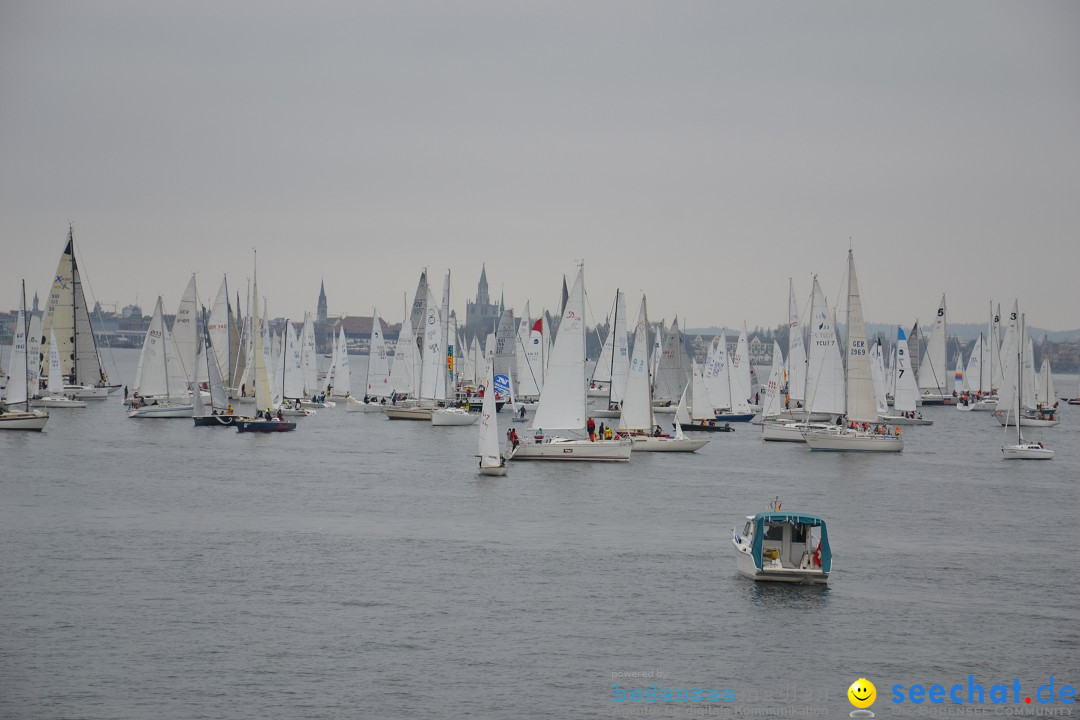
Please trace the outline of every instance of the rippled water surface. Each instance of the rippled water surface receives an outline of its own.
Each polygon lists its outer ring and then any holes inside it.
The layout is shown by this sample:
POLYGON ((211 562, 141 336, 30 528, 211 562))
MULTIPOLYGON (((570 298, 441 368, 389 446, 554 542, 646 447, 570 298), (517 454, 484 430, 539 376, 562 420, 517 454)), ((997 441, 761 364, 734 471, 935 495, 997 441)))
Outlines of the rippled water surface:
MULTIPOLYGON (((438 428, 331 408, 303 422, 295 433, 262 437, 194 427, 186 420, 127 420, 117 398, 80 410, 54 410, 46 433, 0 433, 0 713, 15 718, 597 717, 611 715, 612 672, 661 669, 669 685, 731 688, 740 707, 768 707, 790 686, 815 691, 815 703, 836 717, 847 713, 846 687, 860 675, 875 680, 882 703, 893 683, 1012 682, 1040 685, 1051 676, 1079 681, 1080 408, 1065 408, 1060 427, 1031 434, 1058 452, 1050 463, 1001 461, 1002 429, 986 414, 927 408, 935 426, 908 430, 903 454, 877 457, 810 453, 803 445, 765 444, 750 425, 719 435, 695 455, 636 455, 629 465, 512 463, 506 478, 479 478, 475 471, 476 428, 438 428), (728 535, 744 515, 763 510, 775 494, 787 509, 819 513, 828 519, 835 569, 828 589, 766 587, 737 576, 728 535)), ((137 352, 117 352, 121 375, 133 376, 137 352)), ((1058 388, 1075 388, 1075 378, 1062 376, 1058 388)))

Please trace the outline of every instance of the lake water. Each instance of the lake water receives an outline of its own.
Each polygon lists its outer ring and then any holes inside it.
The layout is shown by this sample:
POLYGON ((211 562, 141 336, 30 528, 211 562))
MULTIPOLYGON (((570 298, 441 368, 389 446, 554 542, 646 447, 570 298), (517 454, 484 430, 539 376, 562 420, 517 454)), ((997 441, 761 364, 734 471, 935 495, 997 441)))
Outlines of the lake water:
MULTIPOLYGON (((1059 427, 1031 433, 1058 453, 1050 463, 1001 461, 1002 430, 988 414, 926 408, 934 427, 906 429, 904 453, 878 457, 810 453, 803 445, 763 444, 756 429, 741 424, 694 455, 636 455, 628 465, 512 463, 505 479, 476 475, 476 428, 438 428, 331 408, 303 421, 295 433, 262 437, 194 427, 187 420, 129 421, 117 397, 82 410, 53 410, 46 433, 0 433, 0 714, 14 718, 416 718, 607 717, 628 705, 612 701, 612 672, 660 669, 666 679, 615 680, 625 686, 731 687, 733 700, 709 708, 768 711, 796 690, 799 702, 840 718, 850 710, 845 689, 859 676, 877 683, 879 716, 889 716, 888 688, 895 684, 1010 683, 1017 677, 1025 687, 1080 680, 1080 522, 1080 408, 1065 407, 1059 427), (760 586, 737 575, 729 536, 745 515, 763 510, 776 494, 788 509, 819 513, 828 520, 835 567, 828 589, 760 586)), ((137 351, 116 351, 120 378, 132 381, 137 351)), ((1061 377, 1057 389, 1075 388, 1075 377, 1061 377)))

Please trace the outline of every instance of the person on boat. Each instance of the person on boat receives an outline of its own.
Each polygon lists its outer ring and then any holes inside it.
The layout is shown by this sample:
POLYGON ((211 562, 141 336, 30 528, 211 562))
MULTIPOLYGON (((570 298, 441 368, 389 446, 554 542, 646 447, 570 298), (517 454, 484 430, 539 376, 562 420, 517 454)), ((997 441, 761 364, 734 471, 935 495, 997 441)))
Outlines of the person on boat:
POLYGON ((542 443, 543 439, 543 432, 541 428, 537 428, 535 431, 534 436, 535 443, 538 444, 542 443))
POLYGON ((126 384, 124 387, 124 400, 126 401, 128 398, 129 392, 128 387, 126 384))
POLYGON ((524 406, 522 406, 519 410, 519 418, 523 420, 524 419, 525 419, 526 414, 526 410, 524 406))
POLYGON ((899 437, 901 433, 901 431, 899 427, 896 427, 894 432, 896 437, 899 437))
POLYGON ((511 428, 509 437, 512 447, 512 449, 516 451, 520 443, 520 439, 516 430, 516 429, 511 428))
POLYGON ((595 441, 595 435, 596 425, 594 419, 590 417, 587 422, 586 428, 589 436, 590 441, 595 441))
POLYGON ((605 426, 603 422, 601 422, 598 427, 597 432, 597 436, 599 439, 603 439, 605 430, 605 426))
POLYGON ((234 409, 232 405, 230 403, 227 408, 225 412, 225 414, 230 416, 234 415, 234 409))
POLYGON ((842 415, 838 415, 835 425, 838 427, 842 426, 843 422, 843 417, 842 415))
POLYGON ((1044 449, 1044 446, 1042 442, 1039 442, 1038 445, 1040 449, 1044 449))
POLYGON ((658 425, 656 425, 653 431, 653 437, 661 437, 662 433, 662 428, 658 425))
POLYGON ((281 409, 279 408, 277 412, 277 420, 279 421, 283 421, 284 419, 283 413, 281 409))
POLYGON ((241 391, 241 395, 242 397, 246 397, 246 383, 242 384, 241 391))

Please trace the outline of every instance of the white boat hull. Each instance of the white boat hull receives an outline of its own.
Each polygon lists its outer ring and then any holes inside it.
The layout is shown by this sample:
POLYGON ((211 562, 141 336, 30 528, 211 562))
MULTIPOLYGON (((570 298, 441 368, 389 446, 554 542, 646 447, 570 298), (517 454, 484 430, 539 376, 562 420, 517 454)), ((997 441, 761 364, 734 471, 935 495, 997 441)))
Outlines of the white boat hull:
MULTIPOLYGON (((1048 419, 1041 419, 1036 417, 1020 416, 1020 427, 1053 427, 1059 424, 1060 421, 1056 418, 1052 420, 1048 419)), ((1001 426, 1016 426, 1016 419, 1015 415, 1002 413, 999 411, 995 413, 995 417, 1001 426)))
POLYGON ((106 400, 111 390, 109 387, 79 386, 71 385, 73 386, 65 386, 64 393, 73 395, 76 398, 82 400, 106 400))
POLYGON ((376 413, 382 413, 384 408, 388 406, 377 403, 365 402, 361 400, 354 400, 351 397, 346 405, 346 412, 353 412, 376 413))
POLYGON ((187 418, 189 419, 193 417, 193 405, 155 405, 145 406, 129 411, 127 415, 129 418, 146 419, 169 418, 187 418))
POLYGON ((513 460, 551 460, 574 461, 629 461, 632 449, 632 442, 628 439, 595 441, 561 438, 554 438, 540 443, 521 443, 513 455, 513 460))
POLYGON ((764 423, 762 427, 762 437, 764 441, 804 443, 805 439, 803 435, 808 429, 828 429, 830 426, 819 423, 816 424, 812 423, 808 426, 806 424, 776 423, 764 423))
POLYGON ((481 465, 478 471, 480 475, 489 476, 505 476, 507 472, 507 468, 505 465, 495 466, 485 466, 481 465))
POLYGON ((810 449, 816 451, 869 452, 899 452, 903 450, 904 444, 900 436, 891 434, 888 435, 845 430, 840 432, 832 431, 812 431, 803 433, 805 440, 810 449))
POLYGON ((481 416, 479 413, 472 413, 458 409, 440 409, 431 410, 430 414, 431 424, 434 426, 469 426, 474 424, 480 420, 481 416))
POLYGON ((431 419, 433 408, 427 407, 406 407, 384 406, 383 411, 387 418, 391 420, 401 420, 430 421, 431 419))
POLYGON ((0 415, 0 430, 22 430, 39 431, 43 429, 48 421, 49 415, 43 412, 35 411, 26 412, 22 411, 7 410, 0 415))
POLYGON ((998 408, 996 399, 984 399, 976 401, 969 401, 966 405, 962 401, 957 402, 955 406, 957 410, 962 412, 981 411, 994 411, 998 408))
POLYGON ((739 574, 759 582, 773 582, 791 584, 828 584, 828 573, 823 572, 820 568, 787 568, 780 566, 773 567, 766 563, 762 569, 757 568, 749 548, 742 549, 736 543, 735 547, 736 559, 736 568, 739 574))
POLYGON ((1009 460, 1014 459, 1048 460, 1052 458, 1055 452, 1047 448, 1041 447, 1035 443, 1021 443, 1023 444, 1002 447, 1003 459, 1009 460))
POLYGON ((87 407, 87 402, 82 400, 74 399, 67 397, 57 397, 48 396, 30 402, 33 407, 60 408, 83 408, 87 407))
POLYGON ((700 439, 665 437, 633 436, 632 452, 695 452, 708 444, 709 438, 700 439))

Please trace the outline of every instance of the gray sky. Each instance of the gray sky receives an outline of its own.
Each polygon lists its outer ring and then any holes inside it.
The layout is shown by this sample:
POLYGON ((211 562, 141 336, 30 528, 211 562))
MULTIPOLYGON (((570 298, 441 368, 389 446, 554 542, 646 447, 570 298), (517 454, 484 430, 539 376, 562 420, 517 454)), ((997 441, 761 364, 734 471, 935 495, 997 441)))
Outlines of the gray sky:
POLYGON ((804 304, 816 271, 832 304, 838 295, 852 237, 868 321, 930 320, 943 290, 954 321, 985 321, 987 301, 1020 298, 1030 324, 1058 330, 1080 326, 1080 2, 737 3, 717 2, 50 2, 1 0, 0 10, 0 307, 14 307, 21 276, 44 297, 71 220, 94 294, 103 303, 139 301, 148 312, 159 292, 172 312, 192 270, 208 303, 225 272, 241 291, 258 246, 261 289, 274 315, 298 316, 314 306, 320 278, 325 278, 331 313, 367 314, 373 304, 393 322, 425 265, 439 290, 446 267, 454 272, 454 305, 462 312, 485 260, 494 295, 504 283, 508 305, 553 305, 562 279, 583 258, 592 309, 602 320, 617 286, 649 297, 651 318, 685 316, 692 325, 775 325, 786 320, 788 276, 804 304))

